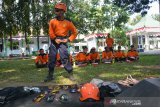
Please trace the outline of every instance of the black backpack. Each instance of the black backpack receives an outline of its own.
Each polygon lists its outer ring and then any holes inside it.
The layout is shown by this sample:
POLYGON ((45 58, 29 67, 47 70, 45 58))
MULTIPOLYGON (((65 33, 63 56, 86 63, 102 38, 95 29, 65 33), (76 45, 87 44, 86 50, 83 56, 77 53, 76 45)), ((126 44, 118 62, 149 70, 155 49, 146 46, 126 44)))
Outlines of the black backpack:
POLYGON ((100 92, 100 97, 102 100, 106 97, 115 97, 119 94, 120 94, 122 90, 121 89, 118 85, 114 83, 111 83, 107 85, 103 85, 99 88, 100 92))
POLYGON ((0 91, 0 105, 2 105, 6 103, 17 99, 28 95, 31 94, 29 92, 25 91, 23 87, 8 87, 6 88, 5 88, 1 90, 0 91))

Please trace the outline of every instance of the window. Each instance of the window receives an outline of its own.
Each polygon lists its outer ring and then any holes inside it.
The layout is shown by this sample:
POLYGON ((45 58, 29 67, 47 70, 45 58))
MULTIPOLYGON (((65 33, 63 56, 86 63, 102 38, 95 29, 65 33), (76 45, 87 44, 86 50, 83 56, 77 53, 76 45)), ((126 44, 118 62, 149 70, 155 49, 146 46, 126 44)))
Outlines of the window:
POLYGON ((42 41, 42 44, 48 44, 48 41, 42 41))

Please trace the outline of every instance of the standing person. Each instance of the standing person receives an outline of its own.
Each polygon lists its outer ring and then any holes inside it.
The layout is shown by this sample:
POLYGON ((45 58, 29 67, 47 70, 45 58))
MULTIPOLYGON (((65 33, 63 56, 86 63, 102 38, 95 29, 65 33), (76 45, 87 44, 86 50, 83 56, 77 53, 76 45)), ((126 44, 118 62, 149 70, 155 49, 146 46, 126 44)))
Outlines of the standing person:
POLYGON ((113 52, 113 49, 114 39, 110 37, 110 33, 108 33, 108 35, 106 39, 106 43, 108 48, 109 48, 109 50, 113 52))
POLYGON ((49 69, 47 78, 43 81, 46 82, 50 81, 54 79, 53 75, 55 66, 56 64, 56 57, 58 50, 60 54, 60 58, 63 65, 65 69, 69 74, 69 79, 71 80, 75 80, 73 76, 73 68, 71 63, 69 59, 69 54, 67 48, 67 42, 70 42, 74 40, 77 36, 77 32, 76 28, 73 24, 73 23, 69 21, 64 18, 64 14, 67 10, 66 4, 62 3, 57 3, 54 8, 55 9, 55 13, 56 17, 50 21, 49 26, 49 34, 51 42, 51 44, 49 50, 49 58, 48 67, 49 69), (70 30, 72 32, 69 38, 67 38, 67 35, 70 30))

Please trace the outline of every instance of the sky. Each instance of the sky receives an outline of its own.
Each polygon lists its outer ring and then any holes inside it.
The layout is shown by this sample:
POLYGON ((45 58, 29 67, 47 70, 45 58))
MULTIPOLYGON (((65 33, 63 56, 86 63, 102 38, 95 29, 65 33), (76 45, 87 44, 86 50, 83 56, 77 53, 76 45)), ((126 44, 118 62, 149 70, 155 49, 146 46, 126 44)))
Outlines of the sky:
POLYGON ((150 5, 152 6, 148 12, 149 15, 154 14, 159 14, 159 5, 158 1, 154 2, 150 5))

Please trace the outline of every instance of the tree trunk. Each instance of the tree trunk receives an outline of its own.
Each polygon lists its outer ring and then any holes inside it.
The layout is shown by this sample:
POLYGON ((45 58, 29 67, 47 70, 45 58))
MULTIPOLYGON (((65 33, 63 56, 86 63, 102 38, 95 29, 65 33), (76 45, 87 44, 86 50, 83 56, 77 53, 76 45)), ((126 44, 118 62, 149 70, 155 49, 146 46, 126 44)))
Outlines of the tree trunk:
POLYGON ((12 53, 13 47, 13 42, 12 37, 12 33, 10 33, 10 49, 12 53))
POLYGON ((25 34, 23 35, 25 35, 25 39, 26 49, 26 56, 28 53, 28 43, 27 36, 27 32, 25 30, 25 34))
POLYGON ((1 39, 2 41, 2 46, 0 52, 3 52, 4 50, 4 40, 3 36, 4 38, 4 34, 1 39))
POLYGON ((38 29, 37 32, 37 48, 39 51, 39 40, 38 29))

